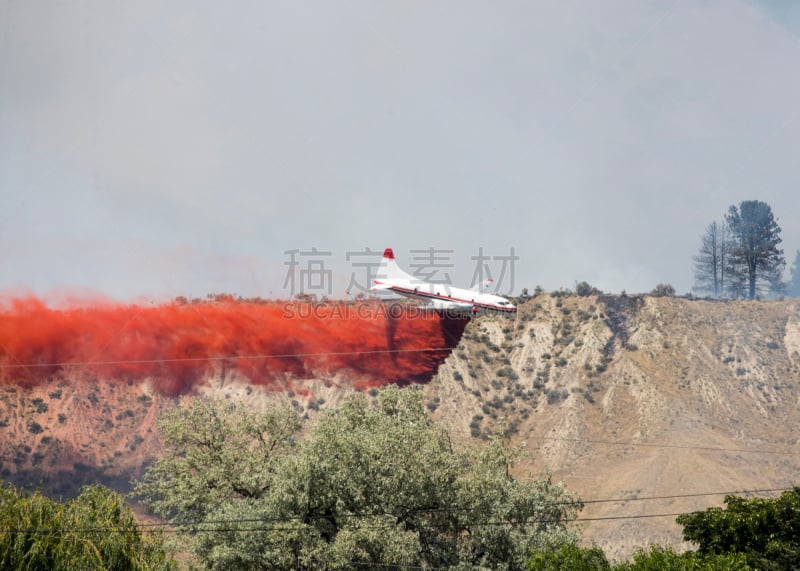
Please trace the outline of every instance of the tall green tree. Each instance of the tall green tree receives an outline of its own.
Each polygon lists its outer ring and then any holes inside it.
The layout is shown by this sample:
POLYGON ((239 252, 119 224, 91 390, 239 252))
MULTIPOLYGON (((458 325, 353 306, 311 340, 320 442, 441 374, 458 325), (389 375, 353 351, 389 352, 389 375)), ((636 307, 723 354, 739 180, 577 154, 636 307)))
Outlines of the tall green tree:
POLYGON ((102 486, 88 486, 75 499, 64 503, 57 502, 38 493, 31 494, 8 487, 0 487, 0 569, 55 570, 93 569, 115 571, 137 570, 142 571, 176 569, 175 563, 168 555, 161 535, 153 530, 143 534, 135 520, 132 511, 120 495, 102 486))
POLYGON ((724 554, 739 553, 745 555, 749 564, 755 568, 769 570, 800 569, 800 486, 775 498, 757 498, 749 499, 732 496, 725 497, 726 508, 710 508, 704 511, 680 515, 676 521, 684 526, 684 539, 696 543, 700 554, 724 554))
POLYGON ((740 206, 732 205, 725 218, 726 223, 730 230, 732 242, 726 269, 731 278, 729 282, 735 290, 746 284, 746 296, 753 300, 758 292, 775 293, 782 283, 780 279, 785 265, 783 250, 777 247, 782 241, 780 235, 781 229, 776 220, 769 205, 762 201, 741 201, 740 206))
POLYGON ((226 413, 227 403, 197 401, 170 415, 162 426, 165 454, 146 474, 136 491, 158 512, 177 521, 193 520, 188 548, 196 554, 199 565, 211 569, 357 569, 387 566, 523 569, 532 549, 574 541, 577 536, 566 528, 583 505, 546 475, 536 479, 517 479, 509 474, 515 455, 496 440, 476 448, 458 448, 445 429, 428 418, 419 390, 392 387, 382 390, 374 407, 362 393, 350 396, 339 409, 322 413, 317 424, 300 440, 291 429, 295 421, 281 423, 279 431, 252 431, 229 446, 207 446, 205 430, 188 422, 200 406, 203 417, 221 419, 214 431, 233 436, 230 422, 267 426, 260 418, 275 411, 226 413), (249 472, 251 481, 242 494, 237 475, 249 472), (249 456, 255 454, 267 459, 261 471, 249 456), (261 440, 276 443, 262 449, 261 440), (202 474, 225 475, 210 479, 202 474), (202 437, 190 436, 199 429, 202 437))
POLYGON ((787 295, 794 297, 800 297, 800 251, 798 249, 791 272, 791 278, 789 283, 787 286, 787 295))
POLYGON ((158 427, 165 449, 160 459, 146 471, 145 476, 136 484, 135 491, 155 512, 167 518, 191 522, 204 520, 209 515, 237 501, 258 500, 270 491, 280 458, 295 451, 296 441, 301 425, 297 413, 290 407, 270 407, 261 413, 242 404, 223 399, 201 399, 197 398, 166 412, 159 419, 158 427))
POLYGON ((677 553, 670 547, 651 545, 649 549, 637 548, 634 552, 632 561, 621 563, 613 567, 614 571, 750 571, 754 569, 748 563, 745 555, 738 553, 710 554, 689 551, 682 553, 677 553))

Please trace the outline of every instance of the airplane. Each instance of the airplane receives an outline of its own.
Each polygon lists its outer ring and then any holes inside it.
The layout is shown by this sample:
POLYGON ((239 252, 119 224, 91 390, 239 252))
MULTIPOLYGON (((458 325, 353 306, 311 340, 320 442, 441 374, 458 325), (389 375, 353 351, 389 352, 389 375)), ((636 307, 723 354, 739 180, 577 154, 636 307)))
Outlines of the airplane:
POLYGON ((371 288, 372 291, 390 291, 406 297, 424 300, 431 309, 454 311, 465 313, 471 311, 474 315, 484 310, 513 314, 517 311, 516 307, 503 297, 482 292, 483 287, 493 281, 490 279, 470 290, 452 287, 447 284, 438 284, 423 281, 405 272, 398 266, 392 248, 386 248, 371 288))

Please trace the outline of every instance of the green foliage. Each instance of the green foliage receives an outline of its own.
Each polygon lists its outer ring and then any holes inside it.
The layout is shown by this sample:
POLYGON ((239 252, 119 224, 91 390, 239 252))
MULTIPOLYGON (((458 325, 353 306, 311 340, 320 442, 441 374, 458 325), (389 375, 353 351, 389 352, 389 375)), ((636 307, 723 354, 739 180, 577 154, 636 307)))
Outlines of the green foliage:
POLYGON ((1 569, 60 570, 87 569, 128 570, 175 570, 175 563, 166 554, 161 536, 155 533, 141 533, 134 519, 133 514, 120 495, 101 486, 89 486, 75 499, 62 504, 38 494, 27 494, 12 488, 0 487, 0 564, 1 569))
POLYGON ((602 571, 612 569, 602 549, 594 545, 590 548, 583 548, 574 543, 564 543, 554 548, 550 548, 534 551, 528 562, 528 571, 560 571, 564 570, 577 571, 602 571))
POLYGON ((783 251, 777 247, 782 241, 780 235, 781 229, 776 220, 769 205, 763 202, 751 200, 741 202, 739 206, 731 206, 726 216, 726 223, 730 230, 732 245, 728 259, 726 270, 730 275, 728 283, 737 295, 745 295, 750 299, 754 299, 759 290, 779 293, 782 287, 781 276, 785 263, 783 251))
POLYGON ((585 281, 581 281, 576 286, 575 293, 582 297, 601 294, 602 292, 585 281))
POLYGON ((699 545, 699 553, 710 554, 744 553, 752 566, 761 569, 800 569, 800 488, 795 488, 774 499, 755 498, 748 499, 731 496, 725 497, 726 509, 710 508, 706 511, 680 515, 676 520, 684 526, 684 538, 699 545))
POLYGON ((638 547, 634 552, 632 561, 610 565, 601 547, 582 548, 575 544, 568 543, 552 548, 547 548, 533 552, 528 562, 528 570, 533 571, 558 571, 562 570, 581 571, 746 571, 758 568, 750 566, 745 555, 740 553, 708 554, 694 552, 676 553, 672 548, 653 545, 647 550, 638 547))
POLYGON ((197 401, 170 414, 161 425, 166 448, 164 456, 147 473, 136 489, 153 508, 180 521, 222 522, 196 524, 197 531, 211 525, 224 531, 192 535, 189 546, 201 566, 211 569, 338 569, 380 566, 465 567, 483 566, 522 569, 531 550, 575 540, 575 535, 565 528, 583 505, 546 476, 534 481, 514 479, 507 472, 515 456, 497 440, 473 449, 457 450, 445 429, 429 419, 419 391, 390 387, 380 392, 376 406, 360 393, 349 397, 340 409, 320 413, 319 422, 303 440, 295 440, 296 418, 283 408, 256 413, 218 401, 197 401))
POLYGON ((688 552, 679 554, 674 552, 671 547, 651 546, 649 551, 639 548, 634 552, 633 561, 613 566, 614 571, 746 571, 754 569, 748 565, 745 557, 741 554, 730 553, 726 554, 703 554, 695 552, 688 552))
POLYGON ((270 488, 278 459, 294 448, 294 439, 300 428, 298 414, 290 407, 271 408, 262 414, 245 407, 242 403, 234 404, 223 399, 213 400, 193 399, 189 405, 168 411, 160 418, 159 429, 165 448, 164 454, 135 486, 134 493, 162 517, 191 521, 201 520, 209 514, 226 506, 235 500, 260 499, 270 488))
POLYGON ((631 560, 610 567, 600 547, 582 548, 574 544, 563 544, 533 551, 528 562, 528 570, 572 569, 588 571, 610 569, 617 571, 707 571, 788 570, 800 569, 800 487, 772 499, 748 499, 729 496, 725 498, 726 508, 711 508, 706 511, 680 515, 676 520, 684 526, 684 539, 698 544, 699 550, 677 553, 671 548, 654 545, 647 549, 637 548, 631 560))

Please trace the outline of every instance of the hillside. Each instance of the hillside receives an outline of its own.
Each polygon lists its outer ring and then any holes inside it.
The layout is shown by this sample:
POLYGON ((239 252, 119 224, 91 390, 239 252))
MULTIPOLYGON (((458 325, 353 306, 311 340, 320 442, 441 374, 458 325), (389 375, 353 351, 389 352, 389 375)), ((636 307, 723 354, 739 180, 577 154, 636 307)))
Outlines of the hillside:
MULTIPOLYGON (((423 389, 429 410, 459 438, 472 442, 498 433, 523 447, 516 472, 550 470, 586 500, 628 499, 623 502, 589 502, 582 513, 585 541, 597 541, 613 557, 627 556, 634 546, 657 542, 680 543, 680 530, 672 516, 619 519, 628 516, 675 514, 722 503, 721 495, 658 499, 654 497, 787 487, 797 482, 800 448, 796 428, 800 423, 800 305, 796 302, 715 302, 666 297, 539 295, 521 304, 517 317, 483 316, 469 323, 458 345, 423 389)), ((160 449, 155 427, 157 411, 178 399, 156 392, 149 383, 98 379, 82 370, 65 368, 33 386, 6 384, 0 388, 0 469, 3 479, 41 485, 55 494, 71 494, 80 483, 98 479, 122 489, 160 449)), ((353 387, 351 371, 340 370, 323 378, 281 381, 281 385, 255 386, 233 371, 222 371, 193 388, 194 393, 222 393, 242 399, 288 400, 312 422, 319 410, 337 404, 353 387)))
MULTIPOLYGON (((434 414, 458 433, 477 435, 502 432, 524 447, 519 471, 549 469, 586 500, 633 498, 626 502, 588 503, 580 518, 584 519, 679 513, 721 504, 721 495, 653 500, 635 498, 788 487, 797 483, 800 472, 800 410, 800 305, 795 302, 709 302, 666 297, 552 297, 545 294, 521 306, 517 320, 481 319, 471 324, 458 347, 425 389, 429 399, 439 404, 434 414)), ((632 519, 597 519, 585 523, 584 539, 602 545, 612 557, 628 556, 634 546, 657 542, 680 543, 681 535, 673 516, 632 519)))

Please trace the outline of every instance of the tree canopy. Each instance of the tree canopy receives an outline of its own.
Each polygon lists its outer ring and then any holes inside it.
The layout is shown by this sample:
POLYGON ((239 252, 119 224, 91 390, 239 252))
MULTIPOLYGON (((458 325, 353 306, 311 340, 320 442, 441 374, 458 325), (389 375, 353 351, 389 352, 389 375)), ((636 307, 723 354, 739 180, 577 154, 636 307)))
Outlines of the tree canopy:
POLYGON ((697 544, 701 554, 721 554, 740 553, 746 555, 748 561, 755 569, 800 569, 800 488, 796 487, 777 498, 758 498, 748 499, 729 495, 725 499, 726 508, 710 508, 704 511, 681 515, 676 521, 684 526, 684 539, 697 544))
POLYGON ((732 297, 753 299, 760 294, 780 295, 784 290, 783 273, 785 266, 783 250, 777 247, 782 241, 780 236, 781 230, 768 204, 757 200, 749 200, 730 207, 722 222, 712 222, 701 237, 701 246, 694 258, 695 291, 719 297, 726 295, 732 297))
POLYGON ((588 547, 581 547, 575 543, 565 543, 558 546, 534 551, 528 561, 528 571, 560 571, 566 569, 573 571, 607 571, 612 568, 607 559, 605 554, 601 548, 596 546, 588 547))
POLYGON ((746 287, 746 294, 749 299, 754 299, 759 290, 780 291, 783 270, 785 266, 783 251, 777 247, 782 241, 780 235, 781 229, 776 220, 769 205, 758 200, 741 201, 739 206, 732 205, 726 216, 726 222, 731 234, 732 245, 728 259, 728 270, 732 278, 732 285, 740 284, 746 287))
POLYGON ((156 532, 143 533, 134 518, 131 510, 120 495, 102 486, 87 486, 76 499, 61 503, 45 497, 38 493, 29 494, 10 487, 0 487, 0 569, 56 570, 101 569, 116 571, 138 570, 143 571, 176 569, 174 561, 168 557, 160 534, 156 532))
POLYGON ((298 438, 296 414, 289 408, 271 408, 260 413, 225 401, 193 401, 167 415, 161 423, 165 454, 145 475, 135 491, 160 514, 179 522, 190 522, 189 546, 203 567, 215 569, 345 569, 384 565, 425 566, 454 568, 497 567, 523 569, 531 550, 574 541, 577 536, 566 528, 583 505, 547 475, 534 479, 517 479, 509 473, 515 455, 498 440, 479 447, 461 449, 452 442, 446 430, 427 416, 419 390, 390 387, 379 393, 376 407, 361 393, 350 396, 338 410, 326 411, 305 438, 298 438))

